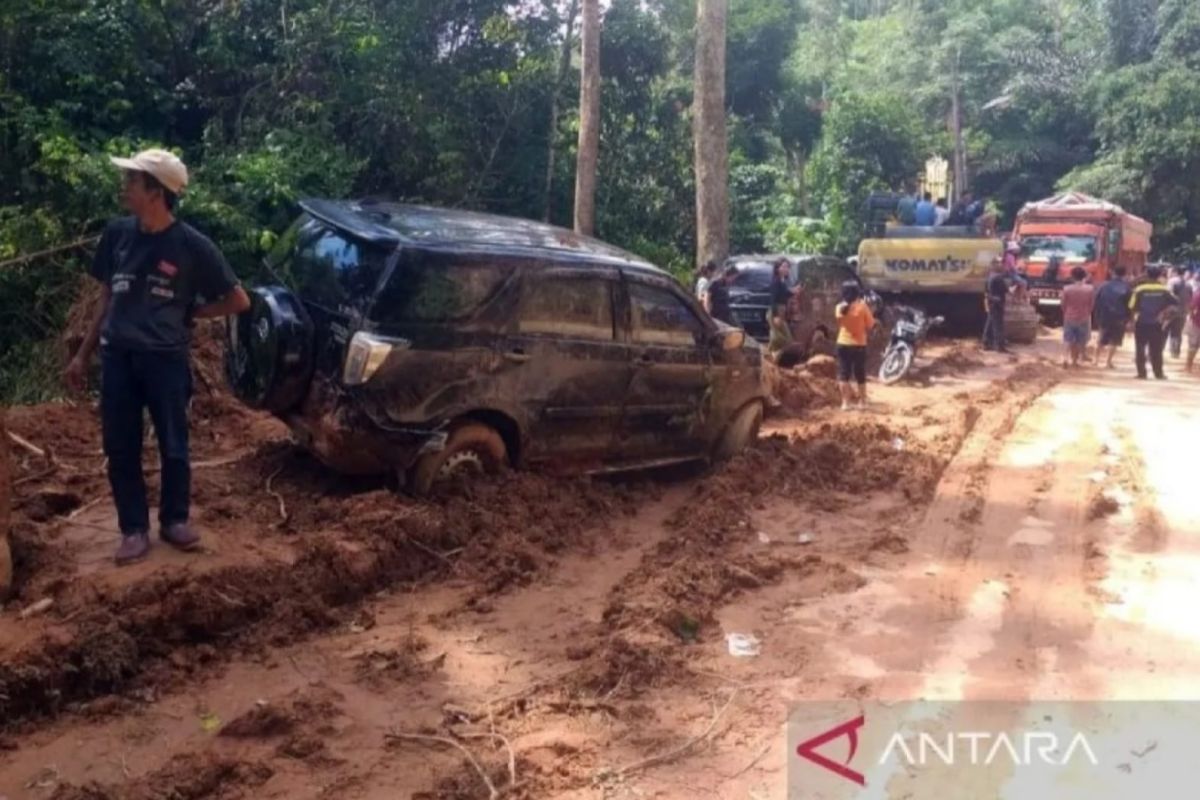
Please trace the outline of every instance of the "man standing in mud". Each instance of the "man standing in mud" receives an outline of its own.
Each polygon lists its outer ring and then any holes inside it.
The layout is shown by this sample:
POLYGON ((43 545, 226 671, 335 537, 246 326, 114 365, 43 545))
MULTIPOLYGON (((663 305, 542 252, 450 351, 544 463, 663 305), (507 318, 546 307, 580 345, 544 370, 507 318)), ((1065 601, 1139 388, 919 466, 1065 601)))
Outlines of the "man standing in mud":
POLYGON ((1157 265, 1146 268, 1146 281, 1138 285, 1132 292, 1129 305, 1134 317, 1137 375, 1139 379, 1147 379, 1146 362, 1148 357, 1156 378, 1163 381, 1166 377, 1163 368, 1163 358, 1167 336, 1167 318, 1179 303, 1166 286, 1161 283, 1162 271, 1157 265))
POLYGON ((985 285, 985 303, 987 313, 983 338, 984 350, 1008 353, 1004 330, 1006 305, 1010 288, 1003 264, 998 258, 993 262, 991 270, 985 285))
POLYGON ((122 204, 133 216, 110 222, 103 234, 92 265, 92 276, 101 283, 102 304, 64 378, 74 391, 83 390, 88 362, 99 343, 102 363, 101 410, 104 449, 122 540, 115 557, 119 565, 145 559, 149 550, 149 513, 142 467, 143 411, 148 410, 155 429, 161 458, 160 539, 178 549, 197 549, 201 539, 189 524, 190 498, 190 471, 187 409, 191 394, 189 347, 193 319, 230 316, 246 310, 251 303, 220 251, 205 236, 173 216, 178 197, 189 181, 186 167, 175 155, 161 150, 147 150, 127 159, 110 159, 122 172, 122 204))
POLYGON ((1102 351, 1107 351, 1106 368, 1112 369, 1116 350, 1122 346, 1129 315, 1129 302, 1132 289, 1126 279, 1127 272, 1125 266, 1117 266, 1113 276, 1098 289, 1095 301, 1095 315, 1100 332, 1097 350, 1097 363, 1102 351))

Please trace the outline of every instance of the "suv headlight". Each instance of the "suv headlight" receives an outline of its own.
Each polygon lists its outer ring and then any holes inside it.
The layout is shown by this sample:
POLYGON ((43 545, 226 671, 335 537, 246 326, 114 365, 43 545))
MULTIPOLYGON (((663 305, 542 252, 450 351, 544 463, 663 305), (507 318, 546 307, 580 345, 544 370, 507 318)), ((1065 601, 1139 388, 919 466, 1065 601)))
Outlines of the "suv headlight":
POLYGON ((365 332, 358 332, 351 338, 344 364, 342 380, 345 385, 352 386, 361 385, 369 381, 393 349, 407 349, 411 343, 407 340, 383 337, 365 332))

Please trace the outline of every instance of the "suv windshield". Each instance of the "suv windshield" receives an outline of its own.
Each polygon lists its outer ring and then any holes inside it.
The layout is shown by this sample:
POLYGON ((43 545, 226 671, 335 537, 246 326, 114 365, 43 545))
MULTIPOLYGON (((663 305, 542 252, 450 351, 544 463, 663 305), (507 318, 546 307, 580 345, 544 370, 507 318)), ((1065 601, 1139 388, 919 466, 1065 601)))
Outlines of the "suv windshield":
POLYGON ((1095 237, 1089 236, 1031 235, 1021 239, 1022 254, 1027 258, 1048 259, 1052 257, 1064 258, 1074 258, 1091 261, 1097 257, 1097 241, 1095 237))
POLYGON ((389 255, 387 249, 359 241, 305 214, 289 228, 267 260, 268 264, 302 300, 331 310, 364 309, 372 297, 389 255))

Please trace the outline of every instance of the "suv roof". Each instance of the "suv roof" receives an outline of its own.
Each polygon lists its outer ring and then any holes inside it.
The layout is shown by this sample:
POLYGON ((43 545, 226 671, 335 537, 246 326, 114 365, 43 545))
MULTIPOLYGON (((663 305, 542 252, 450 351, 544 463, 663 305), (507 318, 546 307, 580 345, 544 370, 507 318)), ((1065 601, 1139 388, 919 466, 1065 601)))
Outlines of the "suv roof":
POLYGON ((506 252, 517 255, 539 254, 553 261, 584 261, 638 269, 668 278, 667 273, 635 255, 596 239, 543 223, 519 218, 484 213, 378 201, 303 199, 298 205, 309 214, 358 238, 381 244, 447 250, 506 252))
POLYGON ((730 256, 726 263, 734 266, 743 267, 761 265, 772 266, 779 258, 786 258, 794 265, 819 261, 844 261, 840 257, 820 254, 752 254, 750 255, 742 255, 730 256))

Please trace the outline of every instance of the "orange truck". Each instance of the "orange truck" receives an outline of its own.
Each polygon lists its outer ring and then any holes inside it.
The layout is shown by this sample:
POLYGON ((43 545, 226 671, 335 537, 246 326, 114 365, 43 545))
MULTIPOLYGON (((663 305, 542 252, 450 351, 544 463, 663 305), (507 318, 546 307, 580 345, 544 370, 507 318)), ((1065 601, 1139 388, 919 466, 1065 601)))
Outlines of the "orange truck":
POLYGON ((1021 246, 1017 269, 1029 280, 1031 300, 1045 316, 1057 316, 1061 302, 1061 287, 1070 281, 1070 272, 1079 265, 1088 272, 1091 283, 1098 285, 1108 279, 1113 269, 1123 265, 1132 279, 1143 272, 1150 250, 1151 224, 1114 204, 1076 192, 1069 192, 1044 200, 1026 204, 1017 215, 1013 236, 1021 246))

